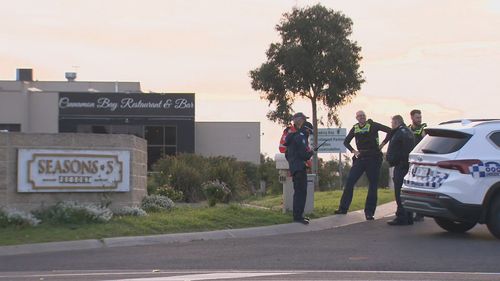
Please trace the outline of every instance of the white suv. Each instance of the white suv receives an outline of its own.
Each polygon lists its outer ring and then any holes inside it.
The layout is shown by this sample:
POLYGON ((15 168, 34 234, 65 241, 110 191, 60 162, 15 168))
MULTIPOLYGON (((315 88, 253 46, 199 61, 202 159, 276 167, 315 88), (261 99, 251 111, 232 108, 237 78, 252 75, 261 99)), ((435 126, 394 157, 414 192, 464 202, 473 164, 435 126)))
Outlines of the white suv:
POLYGON ((405 178, 401 195, 404 207, 408 210, 432 217, 440 227, 451 232, 466 232, 472 228, 478 223, 486 223, 491 233, 500 239, 500 119, 488 120, 461 120, 442 123, 438 126, 426 129, 427 136, 417 145, 410 155, 410 169, 405 178))

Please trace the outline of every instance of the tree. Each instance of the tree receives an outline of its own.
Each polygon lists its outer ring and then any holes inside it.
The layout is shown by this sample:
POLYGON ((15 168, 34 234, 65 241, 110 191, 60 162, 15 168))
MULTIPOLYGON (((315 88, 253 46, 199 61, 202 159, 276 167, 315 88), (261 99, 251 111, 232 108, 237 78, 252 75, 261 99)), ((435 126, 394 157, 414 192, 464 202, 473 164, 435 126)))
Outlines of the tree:
MULTIPOLYGON (((351 101, 364 81, 362 77, 363 72, 359 70, 359 63, 362 58, 360 54, 361 49, 356 42, 349 39, 352 32, 352 20, 341 13, 324 7, 318 4, 311 7, 302 9, 294 8, 291 13, 285 13, 281 21, 276 27, 281 37, 281 42, 271 44, 266 53, 267 59, 260 67, 250 72, 252 88, 262 94, 262 98, 267 100, 270 106, 274 105, 275 109, 268 112, 267 117, 272 121, 284 124, 290 124, 293 112, 292 106, 295 100, 301 98, 310 100, 312 108, 312 119, 315 130, 313 141, 314 146, 318 146, 318 106, 322 106, 326 109, 328 124, 341 125, 337 113, 339 107, 351 101)), ((318 157, 314 157, 313 173, 317 172, 318 157)))

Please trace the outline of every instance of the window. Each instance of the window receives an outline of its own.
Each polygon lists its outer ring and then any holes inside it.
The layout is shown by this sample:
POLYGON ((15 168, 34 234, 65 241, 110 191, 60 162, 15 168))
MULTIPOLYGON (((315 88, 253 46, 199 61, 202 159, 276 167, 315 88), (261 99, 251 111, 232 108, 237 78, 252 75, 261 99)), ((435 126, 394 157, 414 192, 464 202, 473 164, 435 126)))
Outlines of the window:
POLYGON ((427 129, 426 132, 428 134, 419 144, 416 148, 416 151, 426 154, 447 154, 455 152, 461 149, 468 141, 472 136, 472 135, 458 131, 447 130, 439 129, 427 129))
POLYGON ((21 130, 21 125, 19 124, 0 124, 0 131, 13 132, 20 132, 21 130))
POLYGON ((494 144, 499 148, 500 148, 500 132, 494 132, 494 133, 489 136, 491 137, 489 137, 494 144))
POLYGON ((93 125, 91 131, 93 132, 91 133, 100 134, 109 134, 111 132, 110 127, 111 126, 97 125, 93 125))
POLYGON ((177 151, 177 127, 173 126, 145 126, 145 138, 148 142, 148 168, 157 161, 166 155, 176 155, 177 151))

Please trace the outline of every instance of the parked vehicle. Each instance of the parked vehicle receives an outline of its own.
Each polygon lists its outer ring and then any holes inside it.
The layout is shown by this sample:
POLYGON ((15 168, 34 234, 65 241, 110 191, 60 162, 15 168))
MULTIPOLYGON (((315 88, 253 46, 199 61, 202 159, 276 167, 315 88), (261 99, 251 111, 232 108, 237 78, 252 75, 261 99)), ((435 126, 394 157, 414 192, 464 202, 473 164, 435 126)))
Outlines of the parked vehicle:
POLYGON ((477 223, 486 224, 493 235, 500 239, 500 119, 483 119, 481 120, 461 120, 445 122, 435 127, 425 129, 427 135, 415 148, 410 155, 410 169, 405 178, 401 196, 404 207, 411 211, 433 218, 440 227, 451 232, 463 233, 473 228, 477 223))

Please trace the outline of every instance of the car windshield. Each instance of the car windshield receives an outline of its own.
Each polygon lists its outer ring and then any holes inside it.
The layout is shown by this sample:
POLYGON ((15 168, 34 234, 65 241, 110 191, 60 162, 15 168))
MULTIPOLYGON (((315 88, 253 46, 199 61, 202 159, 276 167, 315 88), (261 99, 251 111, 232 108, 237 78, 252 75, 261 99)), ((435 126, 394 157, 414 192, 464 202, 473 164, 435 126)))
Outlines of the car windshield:
POLYGON ((438 129, 427 129, 426 131, 427 135, 419 144, 415 149, 416 152, 427 154, 447 154, 455 152, 461 149, 468 141, 472 135, 465 133, 457 131, 438 129))

